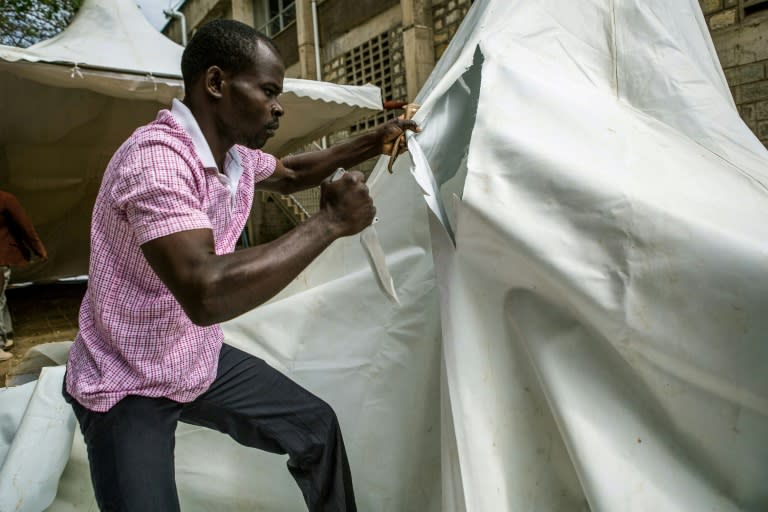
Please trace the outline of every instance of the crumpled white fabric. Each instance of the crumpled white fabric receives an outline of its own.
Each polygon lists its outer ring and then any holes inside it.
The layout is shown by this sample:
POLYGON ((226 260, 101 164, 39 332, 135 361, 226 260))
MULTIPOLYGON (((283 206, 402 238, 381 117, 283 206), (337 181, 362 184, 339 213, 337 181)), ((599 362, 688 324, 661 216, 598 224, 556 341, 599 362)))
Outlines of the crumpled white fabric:
POLYGON ((738 117, 696 1, 648 0, 580 1, 543 0, 535 2, 484 1, 475 7, 424 90, 423 105, 416 118, 425 128, 418 140, 427 155, 455 233, 455 249, 436 223, 432 231, 441 305, 447 391, 455 435, 460 478, 445 474, 445 495, 458 494, 463 500, 450 510, 602 510, 606 511, 761 510, 768 507, 768 385, 766 242, 768 238, 767 156, 763 147, 738 117))
POLYGON ((0 389, 0 512, 38 512, 47 508, 53 500, 56 493, 59 479, 69 458, 76 421, 69 405, 62 399, 61 388, 64 372, 64 367, 44 368, 38 380, 20 386, 0 389))

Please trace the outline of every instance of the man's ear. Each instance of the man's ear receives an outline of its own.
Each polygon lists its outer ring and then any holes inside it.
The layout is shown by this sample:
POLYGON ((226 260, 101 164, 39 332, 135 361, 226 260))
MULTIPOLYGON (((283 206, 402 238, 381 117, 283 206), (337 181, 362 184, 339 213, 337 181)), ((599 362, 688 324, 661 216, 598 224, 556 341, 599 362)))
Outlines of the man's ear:
POLYGON ((215 99, 220 99, 222 96, 222 92, 224 77, 224 73, 222 69, 217 66, 210 66, 205 73, 205 91, 215 99))

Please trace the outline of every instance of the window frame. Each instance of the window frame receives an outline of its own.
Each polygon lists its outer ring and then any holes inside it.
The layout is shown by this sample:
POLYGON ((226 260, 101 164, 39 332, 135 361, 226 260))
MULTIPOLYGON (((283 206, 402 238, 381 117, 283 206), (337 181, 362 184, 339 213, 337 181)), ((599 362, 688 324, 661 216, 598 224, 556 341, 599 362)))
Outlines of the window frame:
POLYGON ((275 37, 296 22, 296 0, 275 0, 278 5, 277 14, 270 16, 271 12, 270 0, 254 0, 254 24, 259 31, 270 37, 275 37), (273 32, 272 27, 275 21, 280 28, 273 32), (289 15, 292 10, 292 16, 289 15), (286 18, 290 20, 285 22, 286 18))

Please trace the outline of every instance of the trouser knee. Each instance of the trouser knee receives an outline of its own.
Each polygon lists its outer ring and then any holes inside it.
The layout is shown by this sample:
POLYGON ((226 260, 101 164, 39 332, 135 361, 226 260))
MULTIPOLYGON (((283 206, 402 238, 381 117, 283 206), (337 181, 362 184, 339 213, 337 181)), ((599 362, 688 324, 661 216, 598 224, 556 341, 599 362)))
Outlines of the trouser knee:
POLYGON ((312 419, 307 423, 311 431, 306 433, 305 441, 295 455, 294 461, 302 466, 308 466, 313 465, 320 461, 326 452, 335 450, 336 446, 339 429, 339 423, 335 412, 331 406, 319 398, 312 408, 311 415, 312 419))
POLYGON ((327 403, 319 399, 319 403, 317 407, 317 414, 320 422, 323 426, 322 431, 327 437, 335 435, 339 428, 339 422, 336 414, 333 408, 327 403))

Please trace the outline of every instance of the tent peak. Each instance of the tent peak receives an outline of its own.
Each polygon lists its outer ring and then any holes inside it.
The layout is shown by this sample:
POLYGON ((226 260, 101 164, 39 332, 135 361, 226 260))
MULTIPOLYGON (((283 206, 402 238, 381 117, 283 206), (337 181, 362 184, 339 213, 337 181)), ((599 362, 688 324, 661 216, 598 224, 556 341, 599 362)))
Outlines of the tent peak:
POLYGON ((133 0, 111 0, 107 3, 97 0, 85 0, 72 22, 64 31, 54 37, 17 52, 14 60, 24 60, 35 62, 69 63, 87 67, 125 71, 129 70, 137 73, 180 77, 180 63, 183 47, 164 36, 151 25, 133 0))

